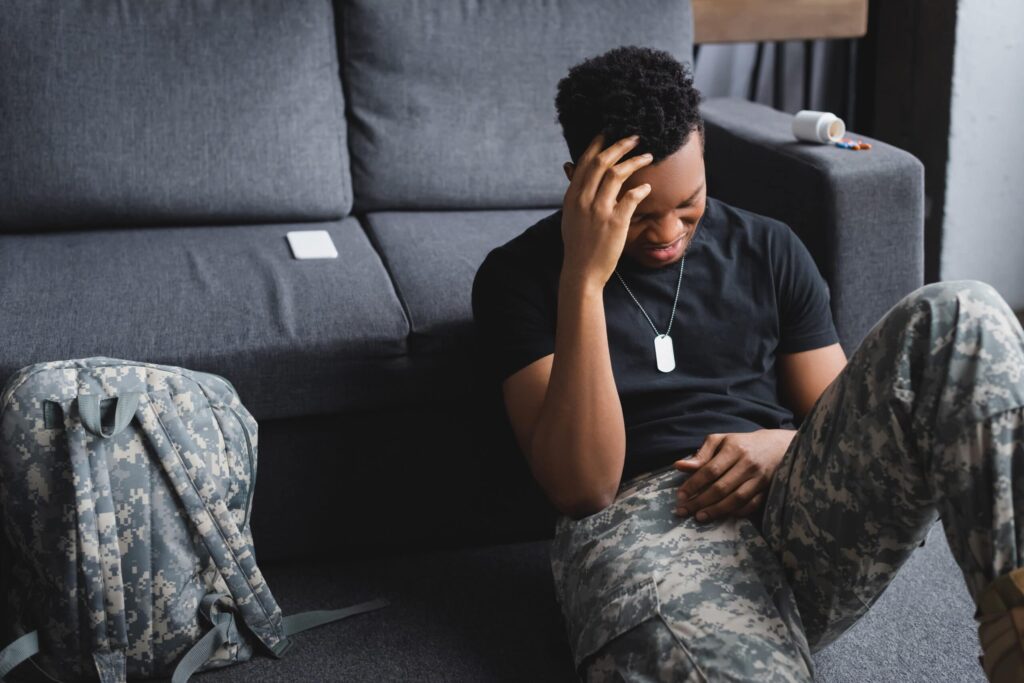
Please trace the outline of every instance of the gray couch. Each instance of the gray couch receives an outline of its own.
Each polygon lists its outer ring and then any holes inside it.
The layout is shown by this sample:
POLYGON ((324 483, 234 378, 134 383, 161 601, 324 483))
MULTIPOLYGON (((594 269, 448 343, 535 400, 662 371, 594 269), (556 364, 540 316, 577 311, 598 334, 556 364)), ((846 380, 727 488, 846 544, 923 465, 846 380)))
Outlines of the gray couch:
MULTIPOLYGON (((225 375, 260 422, 260 462, 252 524, 261 565, 286 612, 388 596, 392 606, 302 635, 281 662, 263 658, 202 676, 211 680, 574 680, 546 557, 555 513, 536 487, 515 447, 497 387, 483 384, 470 308, 472 277, 487 252, 559 207, 566 183, 559 167, 568 155, 553 113, 555 85, 573 63, 621 44, 649 45, 692 60, 689 2, 664 0, 482 2, 352 0, 174 1, 150 2, 17 0, 0 4, 0 379, 35 361, 102 355, 173 364, 225 375), (338 260, 293 261, 283 235, 294 229, 326 229, 338 247, 338 260)), ((786 114, 743 101, 711 100, 704 105, 710 194, 788 222, 806 242, 830 285, 836 323, 847 354, 891 304, 922 283, 923 168, 913 156, 875 140, 872 151, 855 153, 794 142, 786 114)), ((821 680, 921 680, 952 670, 979 680, 970 604, 938 526, 880 602, 847 636, 816 656, 821 680)))

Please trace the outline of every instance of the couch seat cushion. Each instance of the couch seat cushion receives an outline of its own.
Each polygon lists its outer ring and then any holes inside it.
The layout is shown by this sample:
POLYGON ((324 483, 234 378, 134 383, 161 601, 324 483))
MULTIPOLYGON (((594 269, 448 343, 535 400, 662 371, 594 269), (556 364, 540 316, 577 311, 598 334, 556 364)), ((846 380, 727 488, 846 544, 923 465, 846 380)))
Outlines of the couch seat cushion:
POLYGON ((386 271, 358 222, 352 217, 337 222, 117 230, 0 236, 0 331, 0 376, 4 382, 16 369, 35 362, 99 355, 175 365, 221 374, 235 384, 245 405, 259 418, 321 413, 353 406, 371 406, 401 390, 381 381, 403 363, 409 326, 386 271), (293 260, 285 235, 289 230, 327 229, 338 249, 337 260, 293 260))
POLYGON ((377 245, 386 266, 407 309, 412 331, 410 349, 412 353, 466 353, 473 341, 473 321, 471 305, 472 284, 477 270, 489 251, 513 238, 557 208, 520 210, 436 212, 387 212, 369 213, 365 217, 368 234, 377 245))

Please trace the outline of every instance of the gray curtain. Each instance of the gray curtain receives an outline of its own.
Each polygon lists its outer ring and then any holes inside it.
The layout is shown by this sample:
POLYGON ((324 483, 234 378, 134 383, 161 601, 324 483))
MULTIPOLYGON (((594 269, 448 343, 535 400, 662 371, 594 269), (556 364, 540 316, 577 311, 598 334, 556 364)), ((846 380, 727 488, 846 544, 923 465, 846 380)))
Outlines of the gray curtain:
POLYGON ((812 41, 790 41, 764 44, 758 78, 750 97, 757 53, 757 43, 715 44, 702 45, 696 53, 695 84, 705 97, 735 97, 757 101, 791 113, 806 108, 833 112, 845 121, 848 129, 855 130, 854 111, 854 85, 855 43, 849 40, 816 40, 812 41), (783 75, 780 103, 775 103, 775 62, 781 48, 783 75), (809 94, 804 87, 808 46, 810 59, 809 94))

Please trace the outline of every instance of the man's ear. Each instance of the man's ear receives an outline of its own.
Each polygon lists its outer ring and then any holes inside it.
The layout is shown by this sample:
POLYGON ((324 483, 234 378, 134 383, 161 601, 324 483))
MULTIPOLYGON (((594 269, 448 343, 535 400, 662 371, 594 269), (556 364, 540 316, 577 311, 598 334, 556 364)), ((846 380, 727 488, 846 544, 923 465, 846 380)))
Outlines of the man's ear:
POLYGON ((563 170, 568 180, 571 182, 575 167, 573 163, 568 161, 563 164, 563 170))

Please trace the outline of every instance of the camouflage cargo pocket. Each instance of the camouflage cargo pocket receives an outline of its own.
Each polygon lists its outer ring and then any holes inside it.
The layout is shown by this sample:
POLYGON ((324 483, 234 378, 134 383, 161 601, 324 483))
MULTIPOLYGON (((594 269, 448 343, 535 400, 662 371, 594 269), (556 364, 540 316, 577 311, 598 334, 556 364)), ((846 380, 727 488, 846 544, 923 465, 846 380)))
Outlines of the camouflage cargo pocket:
POLYGON ((568 519, 560 525, 560 567, 562 607, 577 672, 582 672, 581 666, 586 659, 598 652, 608 643, 650 619, 662 619, 662 605, 657 586, 661 578, 645 561, 636 562, 640 527, 632 512, 614 504, 594 514, 577 520, 568 519))
POLYGON ((612 587, 598 595, 590 595, 575 615, 571 631, 574 635, 573 646, 574 663, 578 674, 584 661, 602 649, 606 644, 649 619, 661 618, 661 605, 658 594, 655 575, 646 575, 625 585, 612 587))
POLYGON ((618 538, 626 528, 623 524, 631 524, 629 530, 635 530, 635 523, 626 511, 616 502, 593 514, 577 519, 562 514, 557 520, 551 547, 551 564, 556 591, 561 603, 564 598, 564 590, 567 583, 572 584, 575 591, 579 576, 585 575, 586 570, 580 571, 580 567, 590 558, 600 559, 600 554, 616 552, 609 545, 618 543, 618 538))

